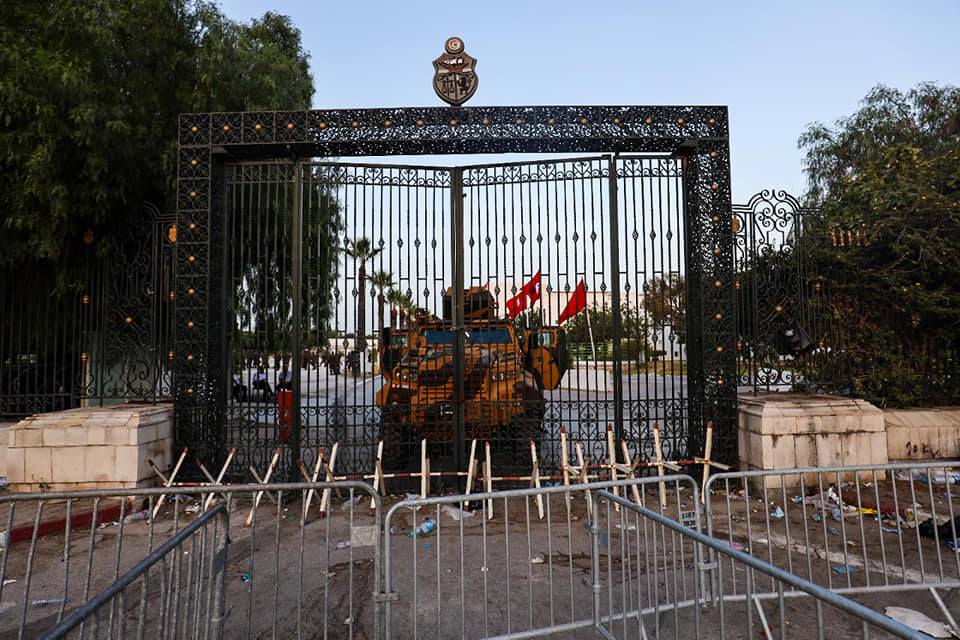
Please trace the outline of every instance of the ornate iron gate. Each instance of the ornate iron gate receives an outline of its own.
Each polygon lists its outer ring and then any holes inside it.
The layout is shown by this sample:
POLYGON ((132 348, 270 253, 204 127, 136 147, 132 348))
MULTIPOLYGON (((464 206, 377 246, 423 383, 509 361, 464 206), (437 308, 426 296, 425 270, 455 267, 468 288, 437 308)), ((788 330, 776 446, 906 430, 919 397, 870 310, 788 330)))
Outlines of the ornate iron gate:
MULTIPOLYGON (((236 445, 240 459, 262 467, 278 448, 283 452, 281 474, 295 475, 298 460, 310 465, 319 448, 339 443, 337 471, 352 474, 370 471, 377 441, 385 436, 410 453, 423 434, 430 440, 431 456, 448 468, 462 465, 472 437, 491 441, 502 459, 529 468, 528 439, 540 439, 542 464, 557 468, 561 426, 596 460, 605 457, 608 425, 645 459, 653 456, 651 423, 659 422, 668 459, 701 454, 705 421, 716 424, 714 451, 729 457, 735 453, 735 330, 725 108, 601 108, 541 107, 517 109, 443 109, 195 115, 183 116, 181 135, 177 404, 177 436, 203 456, 218 458, 236 445), (564 325, 571 336, 569 368, 543 387, 543 399, 493 398, 489 386, 491 361, 510 362, 499 339, 468 319, 464 290, 486 291, 497 306, 497 319, 537 281, 540 298, 501 329, 518 337, 556 323, 580 288, 585 306, 564 325), (403 337, 453 354, 447 391, 401 417, 381 409, 397 380, 385 380, 375 345, 386 327, 409 326, 414 314, 443 324, 433 334, 403 337), (297 156, 489 152, 494 151, 590 151, 635 153, 461 168, 303 162, 297 156), (264 162, 269 155, 293 155, 290 160, 264 162)), ((541 344, 527 343, 526 355, 541 344)))
POLYGON ((0 269, 0 419, 19 419, 33 414, 70 409, 88 405, 136 401, 154 402, 171 398, 173 390, 173 325, 175 220, 173 214, 162 214, 150 204, 141 212, 131 212, 129 225, 105 241, 88 230, 83 251, 64 260, 72 260, 72 269, 59 272, 43 261, 17 269, 0 269), (99 246, 108 241, 109 250, 99 246))

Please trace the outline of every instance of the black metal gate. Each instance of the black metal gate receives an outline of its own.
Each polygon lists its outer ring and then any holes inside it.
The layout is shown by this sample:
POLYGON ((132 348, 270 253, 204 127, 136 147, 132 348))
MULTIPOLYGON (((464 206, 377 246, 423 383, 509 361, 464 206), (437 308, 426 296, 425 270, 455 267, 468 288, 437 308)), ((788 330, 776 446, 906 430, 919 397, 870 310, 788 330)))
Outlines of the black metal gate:
MULTIPOLYGON (((428 438, 435 467, 462 468, 472 438, 491 442, 502 467, 530 468, 528 440, 539 440, 541 464, 559 467, 561 428, 595 462, 607 457, 607 428, 643 459, 653 458, 652 423, 658 422, 667 459, 701 455, 706 420, 716 424, 714 451, 728 458, 735 453, 735 347, 732 252, 725 108, 540 107, 517 109, 422 109, 415 115, 399 110, 183 116, 181 136, 180 219, 178 309, 177 430, 179 439, 207 458, 221 458, 234 446, 240 460, 262 469, 278 449, 282 454, 276 477, 296 476, 298 461, 310 467, 318 451, 338 444, 337 473, 370 473, 379 439, 390 438, 402 450, 397 467, 428 438), (399 338, 397 353, 451 352, 445 391, 412 409, 382 410, 394 387, 403 387, 405 372, 382 368, 380 342, 399 338), (510 151, 611 151, 583 158, 457 167, 381 165, 301 161, 295 157, 510 151), (548 385, 541 370, 534 377, 542 397, 496 396, 489 380, 512 375, 489 364, 508 362, 529 372, 532 355, 566 310, 567 359, 548 385), (465 289, 493 300, 499 335, 466 318, 465 289), (402 333, 433 322, 432 333, 402 333), (263 161, 272 154, 294 156, 289 160, 263 161)), ((439 376, 441 365, 418 375, 439 376)))
MULTIPOLYGON (((500 318, 511 314, 507 303, 539 274, 540 298, 512 319, 517 342, 531 329, 555 325, 580 286, 585 307, 566 320, 569 365, 556 389, 544 390, 544 409, 534 430, 496 416, 509 413, 509 401, 479 389, 451 395, 449 432, 429 434, 431 455, 460 466, 473 436, 493 443, 503 468, 529 466, 528 439, 538 439, 541 460, 550 469, 559 466, 561 427, 592 461, 607 457, 607 426, 645 459, 654 457, 652 423, 659 423, 665 455, 673 459, 686 453, 689 413, 686 381, 685 236, 682 161, 676 157, 600 157, 452 168, 287 162, 228 165, 226 180, 232 339, 229 352, 234 374, 227 411, 226 445, 237 447, 240 460, 264 468, 278 447, 285 451, 283 469, 301 459, 308 467, 319 449, 338 443, 337 470, 351 474, 370 473, 385 417, 376 395, 389 382, 380 368, 378 341, 385 326, 398 335, 418 309, 440 319, 446 290, 489 290, 500 318)), ((401 445, 414 458, 423 433, 406 430, 401 445)))

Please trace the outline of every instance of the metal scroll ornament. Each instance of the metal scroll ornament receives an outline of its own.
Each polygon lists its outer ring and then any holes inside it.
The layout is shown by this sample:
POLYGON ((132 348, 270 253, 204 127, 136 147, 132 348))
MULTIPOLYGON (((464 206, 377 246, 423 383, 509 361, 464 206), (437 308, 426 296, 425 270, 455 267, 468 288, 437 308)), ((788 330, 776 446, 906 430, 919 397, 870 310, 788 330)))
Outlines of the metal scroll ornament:
POLYGON ((454 106, 460 106, 476 93, 478 78, 475 71, 476 59, 465 53, 463 41, 457 37, 450 37, 445 44, 445 53, 433 61, 435 72, 433 83, 434 88, 437 94, 441 99, 454 106))

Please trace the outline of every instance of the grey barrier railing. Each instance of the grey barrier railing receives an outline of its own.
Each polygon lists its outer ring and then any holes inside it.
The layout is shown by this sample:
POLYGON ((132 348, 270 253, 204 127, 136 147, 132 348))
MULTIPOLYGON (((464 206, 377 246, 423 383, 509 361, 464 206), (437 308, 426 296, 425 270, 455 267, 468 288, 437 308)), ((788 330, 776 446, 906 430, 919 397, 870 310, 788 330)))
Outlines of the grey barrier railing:
POLYGON ((136 615, 136 637, 144 637, 150 616, 150 571, 161 562, 159 581, 161 591, 159 609, 153 616, 157 623, 154 638, 194 637, 219 639, 224 636, 225 600, 225 575, 229 526, 229 517, 225 506, 221 504, 201 515, 96 596, 82 605, 43 636, 43 640, 56 640, 69 637, 84 638, 88 624, 93 638, 107 637, 112 638, 127 637, 128 590, 140 584, 140 590, 136 615))
MULTIPOLYGON (((880 629, 897 637, 921 640, 928 636, 828 589, 806 580, 656 512, 602 489, 594 494, 594 513, 611 528, 605 529, 597 523, 592 529, 594 613, 595 628, 605 638, 634 636, 647 638, 648 632, 645 616, 653 618, 655 638, 665 638, 672 632, 673 638, 706 637, 707 623, 725 639, 736 628, 738 637, 788 637, 784 616, 784 590, 790 587, 816 599, 816 637, 825 638, 827 622, 822 612, 823 604, 834 608, 850 621, 859 626, 862 637, 869 638, 870 628, 880 629), (749 589, 736 616, 732 616, 723 572, 719 557, 725 557, 732 565, 731 574, 742 571, 749 577, 760 573, 775 583, 778 600, 779 625, 775 628, 769 624, 760 602, 749 589), (658 531, 664 539, 666 531, 682 545, 691 545, 693 565, 664 561, 662 579, 665 588, 657 589, 654 603, 640 587, 643 583, 640 567, 650 566, 650 556, 661 552, 647 544, 646 534, 658 531), (612 567, 615 553, 619 546, 621 565, 625 569, 636 568, 634 576, 626 573, 615 589, 608 569, 607 610, 604 616, 602 572, 599 565, 604 536, 608 547, 608 567, 612 567), (709 602, 703 598, 700 581, 706 578, 713 583, 717 618, 708 620, 701 607, 709 602), (682 600, 677 585, 693 583, 689 590, 690 600, 682 600), (679 610, 690 607, 694 618, 692 629, 688 618, 680 619, 679 610), (663 612, 672 613, 673 626, 660 622, 663 612), (757 632, 751 610, 755 604, 761 629, 757 632), (609 525, 619 519, 620 535, 609 525), (616 601, 622 602, 622 609, 615 610, 616 601), (610 513, 615 507, 618 515, 610 513), (700 573, 712 574, 709 578, 700 573)), ((799 626, 792 635, 809 636, 811 629, 799 626)), ((833 632, 830 637, 851 637, 845 630, 840 636, 833 632)))
MULTIPOLYGON (((470 637, 523 638, 590 628, 593 624, 591 581, 590 493, 581 486, 572 485, 408 500, 393 505, 387 512, 384 525, 389 534, 384 545, 386 637, 470 637), (427 520, 434 525, 428 536, 417 537, 416 532, 427 520), (465 517, 463 506, 472 503, 472 516, 465 517)), ((623 493, 644 504, 655 501, 666 516, 701 521, 696 483, 686 475, 590 483, 589 490, 607 489, 623 493), (666 505, 648 493, 651 488, 670 501, 666 505)))
MULTIPOLYGON (((817 629, 821 635, 860 634, 876 621, 862 611, 834 606, 833 596, 869 595, 871 601, 912 590, 927 590, 951 627, 956 624, 938 591, 960 586, 960 560, 956 553, 954 462, 718 474, 706 484, 706 511, 701 511, 698 485, 686 475, 401 500, 382 517, 381 498, 371 486, 357 482, 230 485, 9 495, 0 497, 0 523, 6 522, 0 566, 0 633, 33 638, 91 607, 99 609, 98 624, 114 636, 176 637, 188 614, 171 615, 202 576, 209 586, 212 574, 187 573, 180 584, 162 561, 124 589, 123 580, 198 521, 214 499, 231 522, 216 529, 230 534, 223 571, 224 599, 230 637, 529 637, 587 629, 615 635, 705 637, 743 622, 751 635, 759 626, 776 636, 767 621, 794 622, 793 632, 817 629), (595 503, 600 489, 622 493, 620 501, 603 497, 602 509, 595 503), (798 614, 795 608, 813 603, 817 615, 798 614), (319 502, 326 506, 323 519, 314 514, 319 502)), ((197 636, 218 631, 213 619, 197 627, 197 636)), ((181 564, 198 552, 180 545, 181 564)))
MULTIPOLYGON (((229 516, 230 537, 226 555, 224 590, 230 638, 380 635, 380 604, 373 596, 380 591, 381 564, 381 498, 369 484, 350 481, 331 482, 202 486, 42 493, 0 496, 0 523, 6 523, 0 567, 0 601, 5 602, 0 622, 0 635, 35 637, 52 629, 111 590, 121 589, 122 578, 199 521, 215 499, 229 516), (321 502, 325 507, 324 518, 316 513, 321 502)), ((109 603, 108 637, 183 637, 183 614, 175 625, 162 614, 185 606, 190 583, 196 591, 198 575, 180 572, 185 582, 176 582, 169 572, 154 579, 155 568, 141 580, 151 612, 140 627, 141 598, 115 598, 109 603)), ((180 563, 199 552, 185 548, 180 563)), ((206 637, 208 626, 199 626, 196 635, 206 637)))

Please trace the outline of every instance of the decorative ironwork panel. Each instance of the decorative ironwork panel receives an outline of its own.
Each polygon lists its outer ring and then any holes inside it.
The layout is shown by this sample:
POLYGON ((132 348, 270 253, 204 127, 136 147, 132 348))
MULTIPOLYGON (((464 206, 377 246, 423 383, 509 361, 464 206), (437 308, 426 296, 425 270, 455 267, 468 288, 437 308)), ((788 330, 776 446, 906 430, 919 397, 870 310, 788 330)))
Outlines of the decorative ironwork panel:
POLYGON ((161 215, 155 207, 147 204, 140 219, 111 239, 112 247, 105 257, 95 254, 100 239, 89 231, 89 246, 66 283, 44 265, 34 265, 21 272, 4 272, 0 278, 0 304, 3 308, 0 324, 0 417, 17 418, 32 414, 121 401, 158 401, 172 396, 172 365, 171 361, 173 310, 169 294, 174 281, 173 254, 176 232, 172 215, 161 215))
POLYGON ((733 206, 737 289, 739 384, 743 391, 765 391, 819 390, 822 382, 816 376, 818 359, 829 358, 840 347, 839 332, 828 311, 828 280, 813 271, 807 258, 811 234, 806 231, 819 220, 819 212, 801 206, 795 197, 783 190, 765 190, 754 195, 747 204, 733 206))

